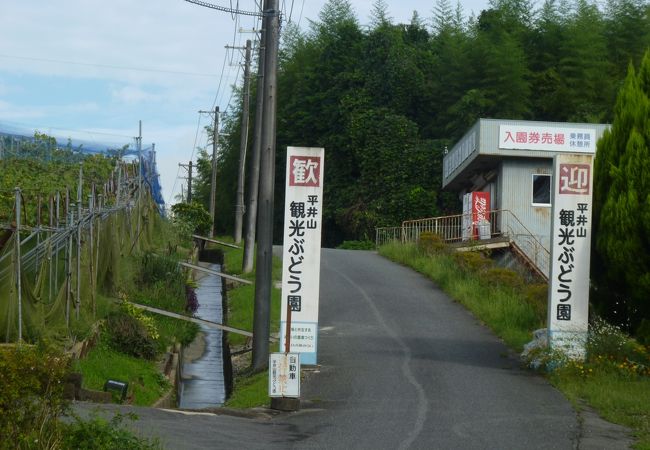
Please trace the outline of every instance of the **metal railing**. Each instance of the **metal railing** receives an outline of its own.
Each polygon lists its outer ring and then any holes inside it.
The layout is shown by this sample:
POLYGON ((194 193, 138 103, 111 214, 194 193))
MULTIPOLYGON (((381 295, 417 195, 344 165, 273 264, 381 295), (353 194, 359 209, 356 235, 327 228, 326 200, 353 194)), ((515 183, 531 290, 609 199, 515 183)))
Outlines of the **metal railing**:
POLYGON ((376 247, 391 242, 418 242, 421 233, 428 232, 438 235, 447 243, 482 240, 503 237, 514 243, 525 256, 540 272, 548 277, 550 268, 550 252, 510 210, 494 210, 489 212, 489 220, 479 223, 472 222, 472 213, 404 221, 400 227, 384 227, 376 229, 376 247))

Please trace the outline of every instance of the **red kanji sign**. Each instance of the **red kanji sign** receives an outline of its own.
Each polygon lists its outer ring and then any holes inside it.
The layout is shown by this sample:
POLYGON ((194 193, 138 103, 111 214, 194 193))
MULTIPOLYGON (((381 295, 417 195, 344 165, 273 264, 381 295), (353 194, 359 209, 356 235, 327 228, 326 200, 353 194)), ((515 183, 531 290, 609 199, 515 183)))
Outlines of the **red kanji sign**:
POLYGON ((590 192, 590 165, 586 164, 560 164, 560 173, 559 194, 582 195, 588 195, 590 192))
POLYGON ((320 157, 313 157, 291 156, 290 163, 289 185, 291 186, 320 187, 320 157))

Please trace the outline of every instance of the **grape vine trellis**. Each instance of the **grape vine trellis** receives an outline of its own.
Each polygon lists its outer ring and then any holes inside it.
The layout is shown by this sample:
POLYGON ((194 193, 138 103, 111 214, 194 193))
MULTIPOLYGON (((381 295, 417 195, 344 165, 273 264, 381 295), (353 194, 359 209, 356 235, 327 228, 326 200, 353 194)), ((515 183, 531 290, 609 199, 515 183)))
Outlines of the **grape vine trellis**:
POLYGON ((83 186, 83 165, 81 166, 76 196, 70 193, 49 195, 48 201, 42 203, 41 196, 28 195, 17 187, 13 193, 14 206, 9 222, 1 222, 8 216, 0 217, 0 341, 9 342, 23 340, 34 341, 43 336, 66 336, 81 318, 94 318, 96 311, 96 298, 98 290, 112 290, 119 282, 119 270, 120 258, 147 246, 160 215, 156 203, 152 197, 152 184, 149 176, 144 182, 139 179, 138 169, 155 176, 155 168, 115 160, 116 164, 107 181, 100 188, 83 186), (43 221, 44 212, 49 217, 43 221))

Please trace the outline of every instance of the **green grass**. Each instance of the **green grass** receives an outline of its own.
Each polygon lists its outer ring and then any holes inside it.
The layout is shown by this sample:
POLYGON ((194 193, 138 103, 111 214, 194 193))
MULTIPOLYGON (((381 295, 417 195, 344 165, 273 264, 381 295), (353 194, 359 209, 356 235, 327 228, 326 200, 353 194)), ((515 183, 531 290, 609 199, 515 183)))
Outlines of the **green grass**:
POLYGON ((103 390, 104 383, 109 379, 124 381, 129 383, 129 389, 130 403, 137 405, 149 406, 168 391, 170 387, 166 379, 160 373, 155 362, 141 359, 125 355, 110 348, 108 344, 101 340, 96 347, 91 350, 87 357, 76 362, 76 369, 83 373, 83 387, 94 390, 103 390))
MULTIPOLYGON (((233 327, 249 331, 253 330, 253 320, 255 285, 243 285, 228 291, 228 301, 227 324, 233 327)), ((248 274, 241 274, 243 254, 243 246, 239 249, 224 247, 224 266, 227 273, 234 274, 248 280, 255 281, 255 275, 254 271, 248 274)), ((273 288, 271 294, 271 334, 275 333, 279 330, 280 314, 280 289, 273 288)), ((275 283, 281 281, 282 261, 274 256, 273 260, 272 277, 275 283)), ((229 332, 229 343, 233 346, 243 345, 248 339, 244 336, 229 332)), ((227 242, 228 238, 218 238, 227 242)))
MULTIPOLYGON (((390 244, 380 248, 379 253, 388 258, 417 270, 430 278, 452 297, 464 305, 499 336, 511 347, 519 351, 526 342, 530 341, 532 331, 543 326, 545 322, 540 318, 544 309, 525 300, 525 287, 517 288, 500 286, 494 287, 481 276, 480 272, 461 267, 452 255, 443 251, 431 254, 420 251, 415 245, 390 244)), ((593 354, 587 363, 573 362, 548 374, 548 379, 579 409, 584 402, 591 406, 605 419, 631 428, 637 439, 634 448, 650 450, 650 379, 647 368, 644 376, 636 364, 632 370, 630 361, 620 349, 612 354, 601 358, 593 354)), ((637 354, 645 354, 640 346, 637 354)))
MULTIPOLYGON (((226 406, 236 408, 246 408, 269 405, 268 388, 268 373, 266 372, 253 374, 243 373, 236 377, 231 398, 227 401, 226 406)), ((254 285, 241 285, 236 288, 228 291, 228 301, 227 324, 233 327, 253 331, 253 317, 255 289, 254 285)), ((237 274, 243 278, 248 279, 254 282, 255 278, 254 272, 241 275, 243 252, 243 244, 241 249, 224 248, 224 264, 226 273, 237 274)), ((281 290, 273 287, 271 293, 271 334, 276 335, 279 329, 280 317, 280 300, 281 290)), ((281 281, 282 267, 282 260, 273 257, 272 277, 275 283, 281 281)), ((229 344, 234 347, 244 345, 248 338, 234 333, 228 333, 229 344)), ((271 344, 271 351, 277 351, 277 344, 271 344)), ((219 238, 225 241, 230 241, 229 238, 219 238)))
MULTIPOLYGON (((102 390, 106 379, 117 379, 129 382, 131 402, 137 405, 151 405, 170 389, 166 380, 159 372, 155 362, 136 358, 121 353, 109 347, 107 333, 111 330, 103 330, 100 342, 84 360, 78 361, 75 368, 83 373, 84 387, 95 390, 102 390)), ((183 314, 185 306, 184 277, 181 273, 173 272, 176 264, 166 258, 151 257, 149 266, 143 266, 142 254, 122 257, 116 272, 116 293, 133 302, 148 305, 183 314), (137 280, 147 274, 149 281, 137 280)), ((156 341, 158 354, 161 354, 176 341, 186 345, 193 341, 200 327, 195 324, 152 313, 142 313, 153 318, 159 337, 156 341)), ((98 295, 96 319, 100 319, 119 307, 119 299, 104 295, 98 295)), ((154 234, 157 238, 157 248, 150 249, 158 254, 166 254, 170 244, 168 240, 174 237, 167 224, 161 224, 160 236, 154 234)), ((88 324, 84 323, 78 327, 77 333, 82 336, 87 335, 88 324)))
POLYGON ((626 377, 610 372, 602 371, 586 377, 559 373, 554 373, 550 375, 551 382, 557 387, 579 408, 581 402, 586 402, 600 413, 602 417, 611 422, 621 424, 633 429, 637 440, 634 447, 638 449, 650 450, 650 377, 626 377))
POLYGON ((235 380, 235 388, 232 395, 224 405, 232 408, 248 408, 260 406, 268 406, 270 403, 270 399, 268 396, 268 371, 264 371, 250 376, 244 376, 240 377, 235 380))

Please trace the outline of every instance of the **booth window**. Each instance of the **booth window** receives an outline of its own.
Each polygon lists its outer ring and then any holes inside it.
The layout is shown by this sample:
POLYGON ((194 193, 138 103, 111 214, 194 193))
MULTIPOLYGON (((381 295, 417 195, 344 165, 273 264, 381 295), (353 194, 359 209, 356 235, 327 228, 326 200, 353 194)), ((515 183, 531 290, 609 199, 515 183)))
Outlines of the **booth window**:
POLYGON ((551 202, 551 175, 543 174, 532 174, 532 204, 535 206, 550 206, 551 202))

